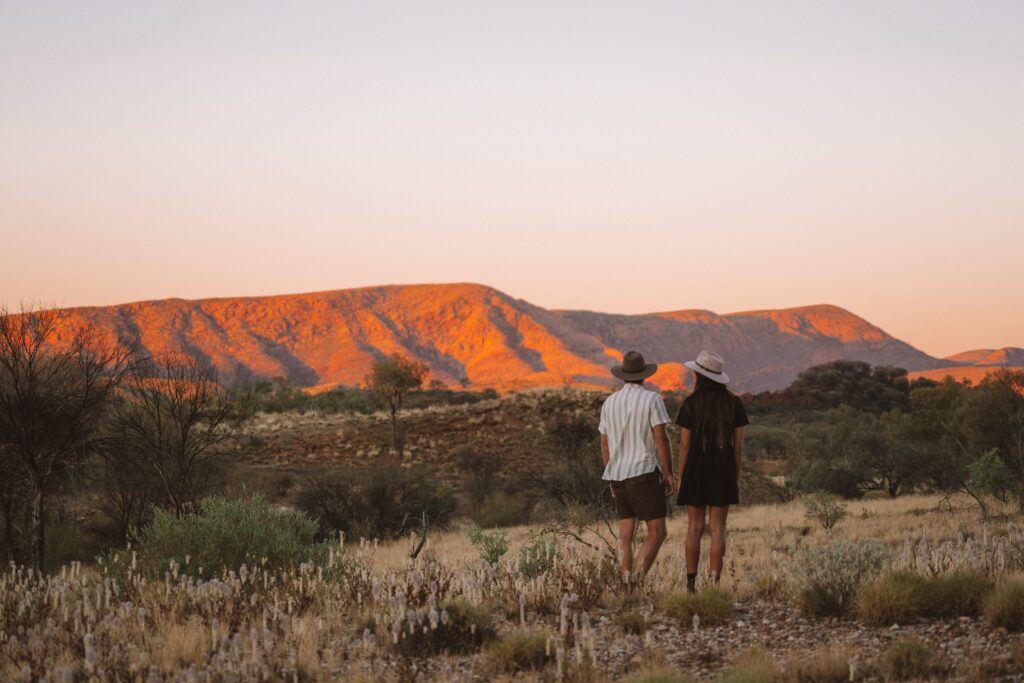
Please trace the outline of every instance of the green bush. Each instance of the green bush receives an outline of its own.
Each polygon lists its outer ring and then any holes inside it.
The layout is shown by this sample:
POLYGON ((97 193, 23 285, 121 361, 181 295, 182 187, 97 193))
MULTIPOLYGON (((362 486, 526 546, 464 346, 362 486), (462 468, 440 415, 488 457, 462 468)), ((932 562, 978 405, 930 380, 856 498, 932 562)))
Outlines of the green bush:
POLYGON ((542 669, 551 661, 551 657, 548 653, 548 636, 543 633, 513 633, 491 643, 485 648, 484 657, 487 670, 498 673, 510 673, 542 669))
POLYGON ((507 553, 510 544, 508 536, 502 532, 487 533, 482 531, 480 527, 473 524, 465 532, 470 542, 480 553, 480 558, 493 566, 507 553))
POLYGON ((447 616, 434 625, 424 624, 413 627, 412 632, 403 623, 396 649, 405 655, 423 657, 444 654, 463 654, 476 651, 496 638, 496 631, 490 614, 485 608, 474 605, 467 600, 460 598, 447 601, 441 605, 442 613, 447 616))
POLYGON ((831 536, 832 530, 847 516, 847 505, 838 497, 828 492, 818 491, 802 497, 801 501, 805 510, 805 518, 811 521, 816 521, 831 536))
POLYGON ((926 643, 913 639, 905 639, 894 643, 887 648, 877 662, 877 670, 886 681, 898 681, 927 678, 936 673, 938 666, 936 654, 926 643))
POLYGON ((996 627, 1003 627, 1011 631, 1019 631, 1024 630, 1024 580, 1017 579, 1008 581, 990 593, 984 601, 983 609, 985 617, 989 624, 996 627))
POLYGON ((715 625, 725 623, 734 613, 734 604, 731 596, 723 590, 714 587, 706 589, 694 594, 677 594, 666 597, 662 602, 662 608, 666 613, 680 621, 684 627, 692 625, 694 615, 698 617, 701 625, 715 625))
POLYGON ((868 625, 883 626, 893 624, 905 624, 923 613, 925 606, 925 596, 924 587, 927 581, 923 576, 907 571, 898 571, 883 575, 865 584, 858 592, 855 602, 857 616, 868 625))
POLYGON ((880 542, 863 540, 855 542, 843 539, 825 545, 806 547, 797 552, 787 568, 800 609, 807 615, 828 616, 845 614, 852 606, 854 599, 862 584, 880 572, 886 560, 885 547, 880 542))
POLYGON ((532 542, 521 547, 517 564, 517 571, 528 580, 534 579, 553 568, 557 558, 557 547, 553 539, 543 536, 539 536, 532 542))
POLYGON ((201 568, 206 576, 214 575, 225 569, 236 569, 245 563, 254 564, 266 560, 267 564, 275 567, 299 564, 308 559, 317 530, 317 524, 302 512, 276 510, 260 496, 244 499, 229 500, 219 497, 210 497, 201 501, 199 511, 177 518, 164 510, 156 510, 151 524, 142 531, 138 547, 146 567, 152 571, 164 572, 173 560, 179 563, 183 572, 197 576, 201 568))

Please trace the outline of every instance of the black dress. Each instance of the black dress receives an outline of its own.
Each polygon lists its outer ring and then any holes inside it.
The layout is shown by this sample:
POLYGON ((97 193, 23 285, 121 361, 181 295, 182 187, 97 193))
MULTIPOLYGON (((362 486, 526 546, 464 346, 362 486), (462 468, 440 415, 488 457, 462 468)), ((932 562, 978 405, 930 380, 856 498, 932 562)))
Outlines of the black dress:
MULTIPOLYGON (((733 432, 729 432, 723 448, 714 435, 705 435, 701 426, 696 424, 694 404, 701 399, 698 392, 687 397, 681 406, 674 422, 681 427, 691 430, 691 440, 676 503, 681 506, 725 506, 739 503, 733 432)), ((734 429, 748 425, 749 421, 741 399, 730 393, 732 401, 732 420, 734 429)))

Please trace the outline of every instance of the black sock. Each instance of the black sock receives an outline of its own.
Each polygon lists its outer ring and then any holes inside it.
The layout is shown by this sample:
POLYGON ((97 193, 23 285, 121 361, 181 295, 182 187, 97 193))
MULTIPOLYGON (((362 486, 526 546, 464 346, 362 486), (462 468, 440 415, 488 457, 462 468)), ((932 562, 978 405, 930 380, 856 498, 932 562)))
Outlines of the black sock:
POLYGON ((687 591, 691 593, 695 592, 695 583, 697 575, 696 573, 687 573, 687 591))
POLYGON ((720 572, 714 574, 714 583, 715 585, 719 585, 721 576, 720 572))

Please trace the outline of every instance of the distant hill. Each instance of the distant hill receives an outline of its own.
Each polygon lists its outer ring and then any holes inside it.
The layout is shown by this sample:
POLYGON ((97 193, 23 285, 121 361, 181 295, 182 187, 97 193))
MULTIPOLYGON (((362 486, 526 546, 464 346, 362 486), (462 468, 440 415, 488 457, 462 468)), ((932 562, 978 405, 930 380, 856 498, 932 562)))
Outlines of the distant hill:
POLYGON ((1024 370, 1024 349, 1016 347, 1005 347, 1000 349, 980 349, 962 352, 945 358, 948 364, 943 367, 920 371, 911 374, 912 377, 923 377, 937 381, 941 381, 948 376, 957 381, 967 380, 976 385, 987 375, 998 368, 1012 368, 1024 370))
POLYGON ((945 358, 953 363, 986 366, 1024 366, 1024 349, 1016 347, 1005 347, 1000 349, 981 349, 962 352, 945 358))
POLYGON ((547 310, 476 283, 374 287, 290 295, 192 300, 171 299, 110 306, 63 309, 62 320, 67 327, 88 320, 110 336, 136 332, 149 352, 181 351, 210 360, 226 377, 285 377, 298 386, 317 387, 361 383, 375 358, 396 352, 419 359, 429 365, 432 378, 453 386, 465 378, 474 386, 509 390, 543 386, 613 387, 608 368, 619 360, 621 352, 634 347, 662 366, 652 381, 661 388, 681 388, 685 375, 682 364, 707 347, 724 355, 736 390, 755 391, 785 387, 806 367, 842 358, 927 371, 950 363, 933 358, 840 307, 826 305, 725 314, 694 310, 632 315, 547 310))

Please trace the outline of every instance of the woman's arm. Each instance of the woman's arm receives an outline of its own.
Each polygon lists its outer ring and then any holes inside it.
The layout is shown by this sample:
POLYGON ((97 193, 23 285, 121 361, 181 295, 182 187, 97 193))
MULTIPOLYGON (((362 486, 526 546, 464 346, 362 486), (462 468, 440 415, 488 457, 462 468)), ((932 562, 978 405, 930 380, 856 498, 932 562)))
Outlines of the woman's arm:
POLYGON ((734 445, 736 468, 736 480, 739 481, 741 468, 743 445, 744 427, 740 427, 735 430, 734 441, 734 445))
POLYGON ((676 480, 676 485, 681 488, 683 472, 688 455, 692 432, 686 428, 682 428, 680 432, 679 455, 679 459, 676 480))

